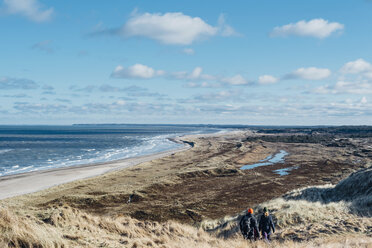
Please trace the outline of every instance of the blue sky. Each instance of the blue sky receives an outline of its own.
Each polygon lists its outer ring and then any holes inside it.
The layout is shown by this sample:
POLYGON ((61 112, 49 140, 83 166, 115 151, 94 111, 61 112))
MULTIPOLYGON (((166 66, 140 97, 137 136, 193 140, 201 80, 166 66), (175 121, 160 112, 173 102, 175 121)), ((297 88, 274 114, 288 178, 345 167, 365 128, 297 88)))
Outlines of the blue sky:
POLYGON ((191 123, 271 125, 313 125, 372 124, 372 1, 366 0, 256 1, 106 1, 0 0, 0 124, 62 124, 85 123, 191 123))

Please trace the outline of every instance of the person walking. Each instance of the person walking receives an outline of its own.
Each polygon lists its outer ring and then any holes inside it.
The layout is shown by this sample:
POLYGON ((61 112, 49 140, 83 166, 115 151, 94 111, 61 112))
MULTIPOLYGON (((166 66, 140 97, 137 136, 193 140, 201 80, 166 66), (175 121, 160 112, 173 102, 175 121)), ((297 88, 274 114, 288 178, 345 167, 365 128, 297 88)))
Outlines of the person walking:
POLYGON ((275 227, 272 217, 266 207, 263 209, 263 213, 260 218, 259 223, 259 229, 261 233, 263 239, 265 239, 265 241, 270 241, 271 239, 271 234, 273 233, 275 233, 275 227), (271 232, 272 230, 272 233, 271 232))
POLYGON ((255 240, 257 240, 259 237, 259 232, 256 218, 253 215, 253 209, 251 208, 249 208, 246 215, 243 216, 240 220, 239 224, 241 232, 244 238, 244 239, 248 239, 252 241, 255 240))

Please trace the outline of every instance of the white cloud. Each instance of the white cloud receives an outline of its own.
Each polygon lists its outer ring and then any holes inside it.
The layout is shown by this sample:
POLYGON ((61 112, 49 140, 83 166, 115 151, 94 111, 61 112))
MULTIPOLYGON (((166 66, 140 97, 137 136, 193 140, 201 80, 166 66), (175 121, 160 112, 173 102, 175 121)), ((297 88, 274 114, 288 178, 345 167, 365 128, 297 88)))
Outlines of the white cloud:
POLYGON ((367 79, 372 81, 372 71, 364 73, 364 75, 367 79))
POLYGON ((284 36, 284 37, 293 35, 298 36, 308 36, 322 39, 328 37, 333 33, 337 31, 341 31, 344 29, 344 25, 336 22, 329 22, 326 20, 320 18, 318 19, 313 19, 309 21, 302 20, 296 23, 292 23, 279 27, 275 27, 271 33, 271 36, 284 36))
POLYGON ((279 81, 279 79, 273 76, 269 75, 261 75, 263 76, 259 76, 258 82, 261 84, 271 84, 275 83, 279 81))
POLYGON ((366 97, 364 95, 360 101, 361 104, 367 104, 368 102, 366 97))
POLYGON ((124 67, 120 65, 116 67, 114 71, 112 72, 111 76, 115 78, 124 78, 143 79, 148 79, 152 78, 156 76, 160 76, 165 74, 165 72, 161 70, 155 70, 152 68, 145 65, 139 64, 135 64, 135 65, 128 67, 124 67))
MULTIPOLYGON (((214 26, 207 23, 199 17, 194 17, 186 15, 181 12, 153 13, 148 13, 140 14, 135 10, 125 24, 118 28, 104 28, 101 24, 97 25, 89 35, 91 36, 102 35, 119 35, 126 38, 133 37, 142 37, 152 39, 164 44, 179 45, 190 45, 196 41, 208 38, 214 36, 234 36, 239 35, 233 28, 225 23, 225 18, 221 14, 218 20, 218 25, 214 26)), ((189 49, 182 51, 188 54, 193 54, 193 49, 189 49)))
POLYGON ((371 71, 364 73, 364 75, 367 79, 372 81, 372 69, 371 71))
POLYGON ((200 18, 188 16, 180 12, 168 13, 162 14, 158 13, 150 14, 152 13, 136 14, 129 19, 121 29, 120 33, 125 36, 130 37, 135 36, 140 37, 144 37, 156 40, 162 43, 167 44, 188 45, 197 40, 207 37, 216 35, 219 29, 210 25, 200 18))
MULTIPOLYGON (((185 71, 173 72, 167 72, 160 70, 156 70, 148 66, 140 64, 136 64, 129 67, 124 67, 120 65, 115 68, 110 77, 117 78, 146 79, 150 79, 159 76, 163 76, 166 78, 173 80, 184 80, 190 82, 183 87, 192 88, 221 88, 224 84, 235 85, 246 85, 252 83, 239 74, 229 77, 225 77, 216 75, 204 74, 202 67, 196 67, 190 72, 185 71), (202 81, 202 83, 195 83, 198 81, 202 81), (215 81, 214 83, 209 81, 215 81)), ((272 82, 279 80, 274 77, 268 75, 265 75, 265 77, 260 79, 266 83, 272 82)))
POLYGON ((53 8, 44 9, 42 5, 36 0, 4 0, 4 3, 6 7, 6 12, 9 14, 19 14, 24 16, 33 21, 38 22, 42 22, 50 20, 54 11, 53 8))
POLYGON ((156 70, 148 66, 140 64, 136 64, 129 67, 124 67, 120 65, 115 68, 110 77, 117 78, 146 79, 150 79, 159 76, 163 76, 166 78, 174 80, 184 80, 193 82, 198 81, 204 81, 200 84, 192 83, 185 85, 185 87, 194 88, 220 88, 223 84, 238 85, 246 85, 251 83, 240 74, 230 77, 224 77, 215 75, 203 74, 203 67, 196 67, 190 72, 185 71, 173 72, 167 72, 160 70, 156 70), (211 83, 208 81, 214 81, 217 83, 211 83))
POLYGON ((244 77, 239 74, 236 75, 231 77, 226 77, 221 79, 220 81, 224 83, 227 83, 233 85, 244 85, 249 84, 249 81, 244 78, 244 77))
POLYGON ((192 72, 190 75, 191 80, 192 79, 196 79, 200 78, 200 77, 202 74, 203 69, 200 67, 196 67, 192 72))
POLYGON ((194 55, 195 53, 194 49, 190 48, 185 48, 181 51, 184 53, 188 55, 194 55))
POLYGON ((300 68, 293 72, 285 76, 284 79, 296 79, 315 80, 321 80, 327 78, 331 75, 331 71, 329 69, 323 68, 309 67, 307 68, 300 68))
POLYGON ((368 74, 372 73, 372 65, 366 61, 360 58, 360 59, 346 63, 341 69, 340 71, 345 74, 351 74, 368 73, 368 74))

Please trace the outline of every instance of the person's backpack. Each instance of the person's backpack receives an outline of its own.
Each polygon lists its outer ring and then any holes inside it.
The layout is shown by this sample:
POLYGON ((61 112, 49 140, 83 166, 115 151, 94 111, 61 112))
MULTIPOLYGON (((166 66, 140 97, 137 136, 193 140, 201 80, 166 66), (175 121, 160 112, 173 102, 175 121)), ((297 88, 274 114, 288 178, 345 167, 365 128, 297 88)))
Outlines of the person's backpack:
POLYGON ((251 229, 251 218, 253 217, 243 216, 239 223, 240 229, 243 235, 248 235, 250 233, 251 229))

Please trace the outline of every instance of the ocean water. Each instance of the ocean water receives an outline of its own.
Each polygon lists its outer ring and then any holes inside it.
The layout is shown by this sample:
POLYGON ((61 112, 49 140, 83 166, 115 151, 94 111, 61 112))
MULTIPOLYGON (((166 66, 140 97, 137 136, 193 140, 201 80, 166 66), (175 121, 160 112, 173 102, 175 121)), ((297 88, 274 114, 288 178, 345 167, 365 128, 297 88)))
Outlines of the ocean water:
POLYGON ((75 125, 71 126, 0 126, 0 176, 9 175, 33 171, 55 168, 110 161, 150 154, 182 147, 183 145, 172 142, 168 138, 189 134, 213 133, 226 131, 228 129, 216 127, 184 125, 75 125))

